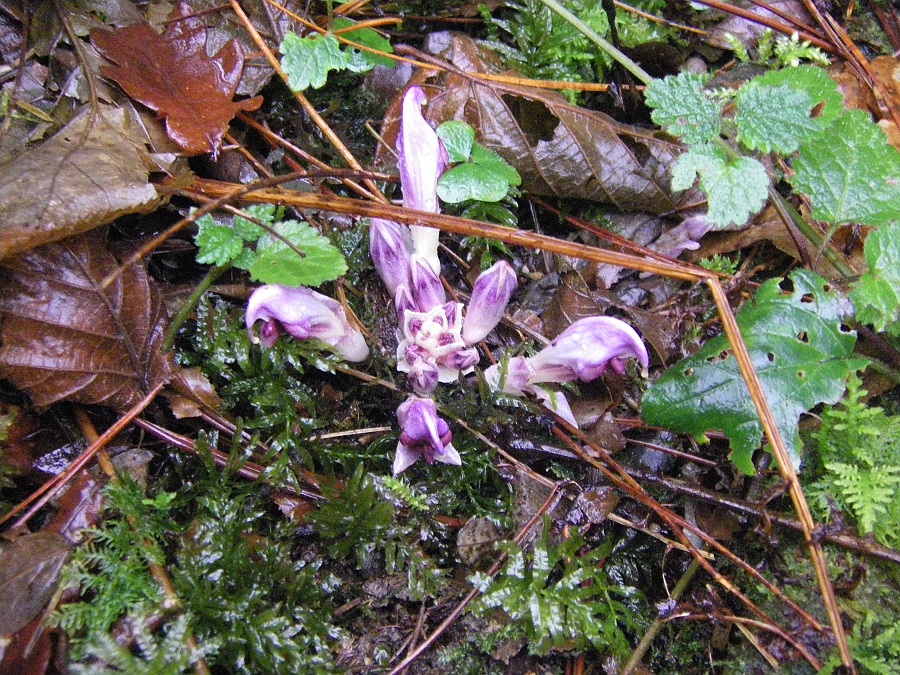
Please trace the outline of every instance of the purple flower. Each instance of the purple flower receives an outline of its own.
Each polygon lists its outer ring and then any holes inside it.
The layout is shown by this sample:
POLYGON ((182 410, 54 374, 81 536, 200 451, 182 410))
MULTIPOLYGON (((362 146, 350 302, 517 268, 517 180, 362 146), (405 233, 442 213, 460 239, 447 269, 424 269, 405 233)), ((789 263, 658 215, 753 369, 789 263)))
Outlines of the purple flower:
POLYGON ((463 340, 469 346, 482 340, 494 329, 501 319, 508 303, 517 286, 516 274, 512 267, 504 261, 500 261, 484 272, 476 279, 466 315, 462 333, 463 340))
POLYGON ((453 382, 460 372, 470 371, 478 359, 477 352, 466 347, 460 335, 462 324, 462 304, 453 302, 431 308, 427 313, 407 309, 403 314, 401 339, 397 350, 398 370, 410 374, 407 380, 416 393, 429 394, 437 384, 428 379, 431 388, 421 388, 419 371, 437 369, 439 382, 453 382), (418 363, 424 360, 427 365, 418 363))
POLYGON ((533 371, 528 384, 547 382, 566 382, 580 379, 586 382, 592 381, 602 375, 608 366, 620 373, 624 373, 624 359, 636 358, 646 371, 649 361, 647 350, 638 334, 629 325, 615 318, 601 316, 581 319, 574 323, 535 356, 528 359, 528 365, 533 371))
MULTIPOLYGON (((447 164, 447 153, 435 132, 421 114, 421 107, 427 98, 419 86, 411 86, 404 95, 400 131, 397 139, 398 165, 403 193, 403 204, 407 208, 435 213, 439 212, 437 193, 437 183, 447 164)), ((435 273, 440 273, 440 265, 437 253, 439 230, 422 226, 411 226, 411 233, 415 251, 424 257, 435 273)))
POLYGON ((390 294, 394 295, 400 285, 410 283, 410 254, 411 243, 408 229, 394 222, 381 219, 372 218, 370 228, 370 253, 374 265, 390 294))
POLYGON ((394 475, 399 474, 410 466, 421 456, 430 464, 436 461, 461 466, 461 457, 451 444, 452 436, 448 425, 437 413, 437 407, 433 399, 411 396, 397 408, 397 416, 401 431, 393 466, 394 475))
POLYGON ((249 298, 246 315, 246 324, 252 343, 262 342, 266 347, 272 347, 283 330, 299 340, 318 339, 330 345, 334 351, 348 361, 363 361, 369 356, 369 350, 361 333, 349 324, 344 309, 337 301, 304 287, 289 287, 281 285, 266 285, 256 289, 249 298), (258 338, 254 332, 254 325, 260 320, 264 322, 258 338))
POLYGON ((446 302, 446 294, 439 277, 422 255, 414 254, 411 259, 410 266, 410 277, 411 283, 410 288, 414 300, 419 311, 426 312, 437 306, 442 305, 446 302))

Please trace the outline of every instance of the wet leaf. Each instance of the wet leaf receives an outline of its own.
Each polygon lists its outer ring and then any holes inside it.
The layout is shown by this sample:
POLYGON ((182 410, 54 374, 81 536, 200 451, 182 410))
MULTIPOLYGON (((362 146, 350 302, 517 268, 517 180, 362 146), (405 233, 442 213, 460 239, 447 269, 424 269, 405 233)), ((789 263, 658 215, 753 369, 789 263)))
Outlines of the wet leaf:
POLYGON ((156 192, 148 180, 148 172, 141 159, 144 155, 143 138, 130 126, 123 110, 101 105, 94 116, 86 112, 77 117, 52 138, 0 166, 0 259, 89 230, 126 214, 151 210, 160 202, 156 192))
MULTIPOLYGON (((691 192, 672 196, 670 169, 681 150, 680 146, 643 129, 618 123, 604 114, 571 105, 560 95, 528 87, 477 81, 455 73, 441 75, 439 80, 429 79, 427 73, 422 78, 429 101, 427 116, 431 121, 464 120, 475 128, 480 143, 494 151, 515 168, 521 176, 523 189, 533 194, 588 199, 610 204, 627 211, 669 212, 679 204, 698 199, 697 193, 691 192)), ((502 72, 492 54, 467 37, 453 33, 441 54, 463 71, 496 74, 502 72)), ((385 138, 393 139, 399 106, 395 104, 386 119, 385 138)))
MULTIPOLYGON (((801 414, 821 402, 834 403, 843 395, 847 375, 865 365, 865 359, 851 358, 856 341, 855 333, 844 328, 841 323, 852 311, 848 301, 819 276, 806 270, 798 270, 791 275, 792 291, 784 292, 775 278, 761 286, 755 299, 738 314, 737 320, 770 407, 795 463, 799 464, 798 441, 798 420, 801 414)), ((733 450, 732 460, 739 469, 749 474, 753 473, 752 454, 759 446, 762 438, 762 427, 725 335, 712 339, 696 354, 670 368, 647 392, 643 401, 643 415, 646 423, 700 436, 709 430, 722 430, 730 439, 733 450)))
POLYGON ((90 35, 94 45, 102 55, 117 65, 101 67, 101 74, 117 83, 132 97, 166 118, 167 132, 189 155, 216 151, 231 120, 240 110, 256 110, 262 103, 260 96, 237 102, 233 100, 243 69, 243 53, 237 41, 231 40, 213 57, 206 55, 207 29, 200 17, 188 16, 193 12, 187 4, 179 3, 174 9, 166 31, 161 36, 147 24, 133 24, 115 31, 93 30, 90 35))
POLYGON ((119 266, 117 260, 107 251, 103 235, 93 232, 38 249, 11 260, 0 271, 0 317, 3 321, 0 336, 0 374, 31 395, 36 405, 45 406, 60 400, 107 405, 120 410, 129 408, 156 385, 170 379, 170 360, 160 349, 164 325, 164 314, 157 290, 140 264, 129 266, 107 290, 100 289, 100 281, 119 266))
POLYGON ((69 556, 71 546, 64 537, 56 533, 38 532, 19 537, 11 542, 0 545, 0 636, 8 637, 25 626, 43 610, 56 589, 60 570, 69 556))
POLYGON ((274 230, 287 239, 303 252, 303 257, 280 240, 268 234, 260 238, 256 252, 256 257, 249 269, 252 278, 266 283, 277 283, 294 286, 300 285, 317 286, 326 281, 333 280, 347 271, 347 264, 341 252, 316 230, 304 222, 292 221, 284 221, 275 226, 274 230))

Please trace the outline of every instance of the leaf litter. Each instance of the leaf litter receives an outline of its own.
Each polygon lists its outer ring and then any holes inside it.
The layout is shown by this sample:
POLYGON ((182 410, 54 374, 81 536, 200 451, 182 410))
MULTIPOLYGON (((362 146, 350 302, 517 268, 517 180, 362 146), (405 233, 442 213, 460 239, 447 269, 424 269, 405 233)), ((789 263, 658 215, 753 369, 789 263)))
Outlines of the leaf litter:
MULTIPOLYGON (((630 615, 618 597, 644 574, 662 573, 645 561, 661 559, 661 550, 649 550, 638 532, 651 532, 639 524, 649 516, 631 499, 619 500, 615 489, 609 508, 592 518, 577 537, 566 530, 580 522, 573 518, 563 526, 562 514, 576 510, 586 495, 613 490, 598 480, 598 474, 580 470, 613 445, 626 467, 637 456, 629 440, 653 438, 657 447, 674 446, 698 453, 679 466, 696 481, 741 487, 743 480, 719 459, 728 448, 714 432, 712 445, 701 448, 676 443, 662 432, 638 432, 642 425, 653 421, 654 397, 668 385, 664 376, 644 397, 642 411, 634 398, 643 387, 631 376, 602 383, 608 390, 599 396, 588 386, 578 396, 583 412, 578 419, 586 424, 601 417, 595 428, 586 430, 590 459, 558 445, 563 442, 548 432, 548 422, 529 401, 497 401, 476 398, 474 385, 460 388, 455 399, 441 402, 443 407, 457 415, 454 443, 462 450, 465 462, 458 479, 432 473, 432 469, 411 473, 408 480, 388 479, 383 450, 396 439, 379 439, 363 429, 364 444, 351 445, 328 439, 321 427, 340 429, 335 436, 385 421, 382 406, 390 407, 394 384, 382 380, 383 388, 365 390, 363 394, 345 378, 358 376, 349 371, 334 374, 335 364, 318 354, 280 342, 278 349, 262 354, 250 345, 241 326, 234 326, 234 310, 226 321, 228 303, 222 303, 217 310, 203 309, 183 327, 178 340, 178 357, 202 366, 223 395, 220 399, 202 376, 191 387, 204 388, 207 405, 177 403, 176 416, 200 416, 197 424, 212 424, 226 435, 235 434, 234 451, 250 457, 251 450, 241 446, 242 421, 235 427, 227 416, 245 416, 253 429, 261 430, 271 448, 258 448, 253 459, 268 467, 263 476, 303 493, 306 505, 319 504, 312 516, 303 508, 297 524, 302 528, 285 538, 276 521, 274 529, 256 528, 261 512, 252 509, 266 504, 267 497, 254 494, 256 487, 227 483, 228 472, 241 462, 235 453, 229 461, 204 431, 191 447, 209 460, 207 468, 180 474, 145 498, 136 493, 134 503, 115 502, 122 512, 145 514, 147 525, 165 519, 168 488, 194 490, 207 512, 196 520, 189 536, 173 535, 183 523, 167 520, 168 543, 177 554, 167 562, 175 573, 174 581, 189 610, 181 616, 195 629, 185 636, 175 631, 158 644, 162 650, 181 647, 182 653, 198 659, 208 658, 220 669, 250 659, 258 672, 277 672, 277 668, 262 665, 268 656, 263 645, 258 653, 234 653, 234 643, 226 643, 217 655, 219 632, 209 630, 208 617, 194 615, 222 600, 217 593, 203 597, 204 589, 222 588, 220 576, 240 568, 252 594, 256 570, 229 565, 227 551, 219 569, 205 569, 202 557, 190 558, 207 546, 222 546, 221 532, 240 533, 242 552, 265 570, 270 587, 299 601, 296 606, 323 608, 319 614, 286 614, 278 604, 267 615, 265 631, 254 623, 255 636, 274 635, 279 643, 308 656, 307 666, 322 673, 332 661, 320 647, 337 637, 347 638, 345 629, 352 626, 366 653, 332 642, 334 651, 348 668, 373 658, 386 666, 390 653, 401 654, 403 639, 410 631, 432 633, 402 664, 423 653, 420 672, 447 672, 475 662, 472 672, 487 672, 500 659, 513 668, 539 670, 556 665, 579 670, 579 657, 570 654, 573 646, 583 650, 592 639, 606 657, 611 657, 597 636, 595 616, 584 616, 575 599, 604 593, 610 578, 616 582, 607 599, 607 607, 616 607, 606 620, 623 611, 620 627, 629 626, 630 615), (486 443, 504 458, 499 471, 512 469, 509 481, 517 494, 526 480, 542 484, 542 496, 516 517, 520 549, 509 545, 504 553, 494 552, 493 574, 499 575, 488 598, 501 614, 468 615, 457 625, 469 634, 446 633, 446 647, 437 651, 430 641, 440 638, 437 614, 424 604, 418 617, 408 611, 409 600, 452 597, 437 565, 455 566, 454 545, 442 528, 456 528, 470 516, 489 514, 505 538, 512 524, 503 518, 510 504, 502 488, 497 492, 497 473, 478 442, 486 443), (505 436, 516 456, 490 445, 491 439, 465 436, 466 422, 478 432, 492 427, 516 430, 505 436), (342 476, 354 476, 345 496, 338 490, 328 490, 323 503, 314 469, 342 476), (350 524, 360 536, 352 542, 359 565, 334 559, 328 552, 347 549, 340 537, 350 524), (392 580, 377 597, 364 594, 378 576, 392 580), (501 600, 501 595, 532 605, 530 621, 518 621, 519 602, 501 600), (395 629, 371 625, 385 608, 390 611, 395 629), (276 402, 280 378, 288 377, 290 396, 276 402), (543 515, 549 526, 537 541, 534 521, 543 515), (339 606, 331 592, 342 585, 345 604, 339 606), (506 638, 496 631, 498 616, 511 632, 506 638), (232 468, 216 478, 215 462, 226 463, 232 468), (195 649, 194 631, 211 649, 195 649), (363 602, 369 607, 366 619, 355 609, 363 602), (559 558, 561 540, 572 549, 559 558), (630 523, 629 537, 622 537, 622 523, 630 523), (280 579, 293 578, 294 586, 279 586, 280 579), (199 586, 190 581, 191 574, 204 576, 199 586), (194 560, 190 574, 179 561, 194 560), (515 581, 523 573, 529 576, 529 585, 515 581), (608 551, 603 547, 614 540, 620 542, 608 551), (293 475, 281 474, 289 464, 293 475), (567 481, 574 477, 584 488, 567 481), (562 495, 572 489, 571 501, 562 495), (578 581, 587 579, 592 583, 579 586, 578 581), (368 396, 375 391, 386 396, 368 396), (635 418, 640 410, 645 420, 635 418)), ((169 356, 159 348, 165 323, 154 282, 138 262, 119 270, 118 258, 107 251, 103 232, 56 243, 7 260, 0 302, 3 318, 0 357, 3 375, 41 407, 60 400, 100 403, 120 411, 129 408, 159 384, 169 381, 174 369, 169 356), (99 282, 118 270, 116 281, 107 290, 99 282)), ((652 214, 657 236, 677 208, 702 206, 702 195, 693 188, 680 192, 671 190, 673 163, 682 153, 681 144, 653 129, 625 124, 598 112, 577 107, 555 94, 520 84, 487 83, 472 76, 501 73, 494 57, 463 35, 439 36, 454 67, 447 72, 423 69, 417 79, 426 85, 430 101, 428 113, 434 122, 463 118, 474 126, 479 141, 512 163, 522 176, 524 194, 594 200, 615 211, 624 210, 652 214)), ((768 383, 765 363, 757 359, 766 398, 774 408, 781 432, 796 451, 796 418, 819 401, 835 402, 843 389, 842 378, 861 363, 850 358, 853 348, 842 325, 852 308, 842 299, 840 283, 826 289, 807 272, 794 272, 794 293, 778 291, 777 278, 756 291, 757 276, 732 278, 726 288, 736 296, 754 297, 737 317, 753 357, 761 348, 767 360, 771 352, 777 357, 815 347, 831 335, 836 341, 810 361, 789 360, 787 371, 793 371, 798 363, 817 380, 802 397, 778 380, 768 383), (840 305, 840 313, 830 312, 823 327, 820 308, 840 305), (764 340, 768 334, 775 335, 776 348, 764 340), (800 409, 793 404, 803 398, 800 409)), ((694 372, 725 363, 734 387, 744 387, 726 339, 705 340, 719 329, 709 314, 710 300, 696 289, 690 292, 671 283, 591 268, 566 271, 546 310, 542 330, 551 338, 581 316, 612 313, 634 322, 663 365, 705 341, 695 360, 694 372)), ((239 110, 253 110, 256 103, 232 101, 240 71, 240 49, 226 46, 214 57, 207 56, 206 19, 184 4, 177 6, 173 19, 162 36, 143 32, 147 25, 139 23, 127 28, 157 44, 174 74, 182 76, 175 87, 162 93, 158 87, 145 100, 135 87, 135 65, 146 55, 125 54, 121 44, 113 48, 112 61, 117 62, 119 83, 131 96, 158 111, 186 153, 215 152, 228 125, 239 110), (216 104, 215 122, 186 115, 184 100, 198 106, 204 97, 177 99, 183 91, 186 71, 204 84, 216 83, 209 95, 216 104), (179 38, 185 39, 188 66, 200 71, 184 70, 172 50, 179 38), (211 75, 210 68, 223 72, 225 83, 211 75)), ((672 429, 695 434, 723 428, 732 438, 732 448, 738 450, 737 468, 766 468, 759 455, 751 456, 758 447, 762 430, 743 390, 728 397, 723 406, 741 402, 740 434, 690 385, 673 400, 667 400, 656 408, 669 416, 664 421, 672 429), (685 412, 684 406, 699 405, 704 411, 685 412)), ((867 322, 880 327, 892 327, 897 305, 892 273, 878 267, 897 257, 892 243, 876 235, 866 253, 873 271, 854 296, 855 302, 871 302, 867 322)), ((354 246, 355 228, 336 220, 336 229, 327 233, 347 258, 352 285, 336 285, 335 292, 361 314, 364 323, 372 326, 380 309, 384 291, 371 289, 354 246)), ((752 604, 761 600, 755 595, 744 604, 765 628, 753 639, 768 660, 788 664, 797 657, 784 649, 788 643, 801 652, 811 649, 821 656, 826 649, 819 637, 810 637, 794 624, 787 635, 768 616, 774 603, 764 600, 764 609, 752 604)), ((706 596, 696 590, 680 609, 728 625, 743 618, 732 614, 733 606, 714 593, 706 596)), ((554 273, 538 256, 516 249, 518 272, 538 280, 545 274, 552 285, 554 273)), ((757 248, 740 254, 745 268, 778 277, 786 271, 757 248)), ((683 648, 671 634, 663 638, 653 665, 657 666, 683 648)), ((126 667, 123 654, 92 647, 91 655, 113 666, 126 667)), ((850 220, 862 212, 853 204, 836 203, 827 214, 850 220)), ((215 291, 226 295, 247 284, 246 276, 226 270, 231 286, 214 287, 215 291)), ((735 537, 735 549, 752 561, 764 552, 735 537)), ((717 653, 737 659, 748 657, 733 639, 717 653)), ((778 483, 763 470, 750 486, 775 490, 778 483)), ((477 265, 480 256, 455 241, 449 244, 457 254, 477 265)), ((163 250, 151 266, 159 276, 160 264, 173 266, 174 256, 163 250)), ((85 230, 100 224, 114 209, 85 217, 85 230)), ((708 278, 686 267, 664 267, 655 269, 677 270, 686 278, 698 280, 708 278)), ((893 212, 891 197, 876 201, 878 218, 893 212)), ((388 333, 379 333, 379 347, 389 356, 394 346, 388 333)), ((146 646, 151 636, 144 635, 139 648, 130 658, 150 658, 146 646)), ((10 255, 56 239, 34 237, 10 255)), ((390 379, 382 356, 376 356, 372 371, 390 379)), ((504 327, 497 339, 517 343, 516 335, 504 327)), ((328 194, 317 203, 310 199, 306 205, 328 209, 328 194)), ((185 179, 175 179, 169 182, 184 196, 185 179)), ((385 137, 391 143, 393 123, 389 112, 385 137)), ((786 584, 803 575, 788 571, 782 580, 786 584)), ((680 530, 664 517, 671 529, 665 534, 677 537, 680 530)), ((639 587, 651 594, 658 578, 639 587)), ((93 40, 103 42, 111 33, 95 32, 93 40)), ((136 182, 152 189, 145 173, 136 182)), ((557 223, 542 222, 538 225, 557 231, 557 223)), ((609 630, 621 648, 621 632, 609 630)), ((100 590, 94 600, 102 605, 106 600, 100 590)), ((197 426, 179 427, 196 436, 197 426)), ((228 602, 246 602, 237 595, 229 596, 228 602)), ((533 238, 534 246, 548 245, 543 239, 533 238)), ((527 232, 514 242, 528 244, 527 232)), ((759 137, 752 142, 761 148, 766 138, 759 137)), ((692 512, 689 498, 685 505, 686 518, 692 512)), ((264 196, 274 201, 282 200, 275 193, 264 196)), ((675 459, 656 467, 673 467, 675 459)), ((857 143, 851 138, 848 147, 855 151, 857 143)), ((602 614, 602 603, 590 610, 602 614)), ((671 540, 667 546, 688 546, 671 540)), ((628 638, 637 638, 632 625, 628 638)), ((121 221, 116 227, 128 227, 128 221, 121 221)), ((644 602, 637 595, 628 602, 644 602)), ((193 665, 202 671, 202 659, 193 665)), ((625 494, 635 495, 617 483, 625 494)), ((558 250, 572 250, 561 243, 558 250)), ((836 521, 848 533, 850 527, 836 521)), ((39 217, 34 227, 44 226, 39 217)), ((756 240, 767 241, 765 233, 756 240)))

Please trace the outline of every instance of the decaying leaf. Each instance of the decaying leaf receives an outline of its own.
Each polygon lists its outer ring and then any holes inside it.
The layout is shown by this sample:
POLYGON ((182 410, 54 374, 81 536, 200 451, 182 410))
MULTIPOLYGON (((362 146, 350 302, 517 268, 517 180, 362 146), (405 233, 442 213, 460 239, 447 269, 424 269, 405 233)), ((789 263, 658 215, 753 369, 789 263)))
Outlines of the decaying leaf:
POLYGON ((164 314, 157 290, 141 264, 131 265, 105 290, 100 287, 101 280, 118 267, 118 262, 106 249, 104 238, 99 232, 90 233, 43 247, 11 260, 0 271, 0 375, 31 395, 36 405, 45 406, 62 399, 91 404, 104 404, 120 410, 129 408, 159 383, 168 381, 171 375, 170 360, 161 350, 164 314))
POLYGON ((141 136, 129 124, 123 110, 101 105, 95 113, 85 112, 78 116, 51 139, 0 166, 0 259, 95 228, 125 214, 153 210, 160 198, 148 180, 148 172, 142 160, 146 154, 141 136))
POLYGON ((26 625, 42 611, 56 589, 60 570, 70 554, 71 546, 61 534, 49 532, 39 532, 22 536, 0 546, 0 636, 11 636, 26 625))
MULTIPOLYGON (((479 142, 498 153, 520 173, 524 190, 533 194, 587 199, 609 204, 626 211, 670 212, 679 205, 702 200, 691 190, 676 196, 672 195, 670 170, 681 150, 679 145, 664 139, 647 130, 615 122, 607 115, 571 105, 561 95, 533 88, 478 80, 457 72, 437 76, 423 70, 418 79, 425 88, 429 101, 427 115, 435 124, 453 119, 466 121, 476 129, 479 142)), ((446 34, 446 44, 440 53, 463 72, 497 74, 502 72, 492 55, 469 38, 459 34, 446 34)), ((386 117, 385 137, 390 140, 396 134, 391 123, 396 102, 386 117)))
POLYGON ((215 153, 231 120, 240 110, 256 110, 262 103, 260 96, 237 102, 233 101, 243 68, 243 54, 238 42, 231 40, 213 57, 206 55, 207 30, 202 20, 183 2, 175 6, 165 32, 161 36, 146 23, 134 24, 115 31, 97 30, 91 32, 92 42, 101 54, 117 65, 100 67, 102 74, 117 83, 133 98, 156 111, 160 117, 165 117, 169 135, 189 154, 215 153))

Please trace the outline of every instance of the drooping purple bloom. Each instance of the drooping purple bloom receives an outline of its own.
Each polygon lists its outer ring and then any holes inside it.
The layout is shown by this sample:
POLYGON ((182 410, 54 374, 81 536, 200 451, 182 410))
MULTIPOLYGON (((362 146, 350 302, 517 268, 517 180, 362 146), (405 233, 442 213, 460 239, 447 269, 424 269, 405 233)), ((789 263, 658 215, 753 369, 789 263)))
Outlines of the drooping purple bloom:
POLYGON ((300 340, 317 339, 328 344, 344 359, 356 362, 365 360, 370 352, 360 331, 350 326, 343 307, 335 300, 304 287, 291 287, 280 285, 266 285, 256 289, 248 301, 246 316, 246 324, 252 343, 262 342, 266 347, 273 347, 282 331, 300 340), (259 320, 264 322, 258 338, 255 334, 254 327, 259 320))
POLYGON ((530 384, 545 382, 591 381, 601 376, 609 366, 620 373, 624 373, 624 360, 635 357, 645 371, 649 362, 647 350, 638 334, 627 324, 612 317, 599 316, 579 319, 536 355, 528 359, 528 364, 534 373, 529 379, 530 384))
POLYGON ((512 267, 504 261, 500 261, 479 275, 474 284, 463 327, 462 336, 466 345, 472 345, 482 340, 494 329, 501 319, 508 303, 517 286, 516 274, 512 267))
MULTIPOLYGON (((398 165, 403 193, 403 204, 407 208, 435 213, 439 212, 437 192, 437 183, 447 164, 447 153, 435 132, 422 115, 421 106, 427 101, 424 92, 419 86, 408 87, 403 99, 400 130, 397 140, 398 165)), ((439 229, 421 226, 411 226, 411 233, 415 251, 424 257, 435 273, 440 274, 440 264, 437 253, 439 229)))
POLYGON ((401 431, 400 439, 397 448, 393 468, 394 475, 399 474, 415 462, 421 456, 430 464, 436 461, 461 466, 461 457, 451 444, 452 436, 448 424, 438 416, 436 403, 432 399, 411 396, 397 408, 397 416, 401 431))
POLYGON ((391 296, 395 294, 399 286, 410 283, 410 271, 411 243, 408 228, 391 221, 373 218, 370 227, 370 253, 375 267, 391 296))

